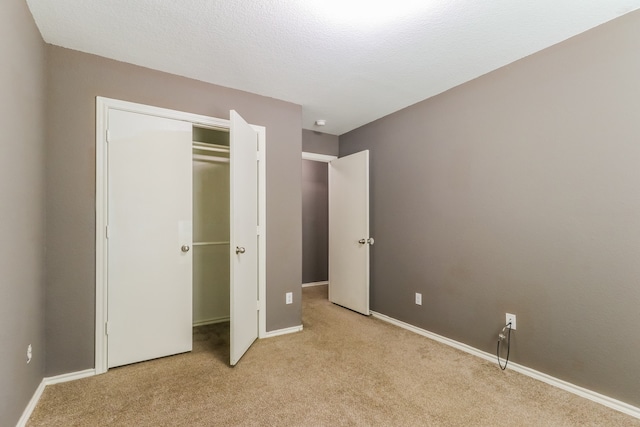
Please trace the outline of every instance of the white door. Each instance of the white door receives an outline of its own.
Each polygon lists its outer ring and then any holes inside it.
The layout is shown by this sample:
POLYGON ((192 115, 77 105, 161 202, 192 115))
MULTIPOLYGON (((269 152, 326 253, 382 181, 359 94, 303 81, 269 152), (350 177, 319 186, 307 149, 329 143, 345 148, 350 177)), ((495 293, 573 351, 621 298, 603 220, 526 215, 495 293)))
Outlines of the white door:
POLYGON ((192 347, 192 228, 192 125, 187 122, 110 109, 108 117, 108 268, 108 311, 107 340, 108 368, 189 351, 192 347))
POLYGON ((373 240, 369 235, 369 150, 357 153, 334 160, 329 163, 329 301, 363 314, 369 315, 369 253, 373 240))
POLYGON ((232 110, 230 114, 230 171, 231 199, 230 244, 231 254, 230 327, 230 364, 235 365, 248 349, 258 336, 258 172, 258 134, 239 114, 232 110))

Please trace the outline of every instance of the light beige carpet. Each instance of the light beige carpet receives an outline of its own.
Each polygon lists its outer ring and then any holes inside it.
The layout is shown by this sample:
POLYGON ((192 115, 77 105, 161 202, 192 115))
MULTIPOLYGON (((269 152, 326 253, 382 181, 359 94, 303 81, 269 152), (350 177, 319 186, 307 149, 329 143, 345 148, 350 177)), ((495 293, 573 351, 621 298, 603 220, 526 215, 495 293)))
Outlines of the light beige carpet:
POLYGON ((372 318, 368 318, 331 304, 326 299, 326 286, 303 289, 303 332, 257 341, 235 368, 228 367, 228 325, 202 329, 194 334, 194 352, 110 370, 107 374, 47 387, 29 422, 30 426, 392 426, 640 426, 640 420, 625 415, 509 370, 503 372, 494 364, 372 318))

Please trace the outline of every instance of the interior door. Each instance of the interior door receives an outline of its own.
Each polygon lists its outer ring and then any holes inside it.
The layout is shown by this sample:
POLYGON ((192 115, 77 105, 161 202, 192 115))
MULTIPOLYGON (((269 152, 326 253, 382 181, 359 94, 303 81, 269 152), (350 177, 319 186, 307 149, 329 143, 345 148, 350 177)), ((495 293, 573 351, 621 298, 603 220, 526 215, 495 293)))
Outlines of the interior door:
POLYGON ((370 247, 374 241, 369 235, 369 150, 356 153, 329 162, 329 300, 334 303, 369 316, 369 263, 370 247))
POLYGON ((239 114, 232 110, 230 114, 230 175, 231 197, 230 247, 231 251, 230 329, 230 364, 235 366, 258 336, 258 172, 258 134, 239 114))
POLYGON ((189 351, 192 347, 192 228, 192 124, 185 122, 111 109, 108 116, 108 275, 108 368, 189 351))

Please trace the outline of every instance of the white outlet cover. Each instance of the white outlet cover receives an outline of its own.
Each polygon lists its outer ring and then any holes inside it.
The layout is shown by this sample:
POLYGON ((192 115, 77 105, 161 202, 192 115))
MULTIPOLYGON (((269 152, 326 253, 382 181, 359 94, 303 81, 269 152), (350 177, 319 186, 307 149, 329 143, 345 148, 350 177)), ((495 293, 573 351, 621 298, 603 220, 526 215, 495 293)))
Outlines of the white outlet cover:
POLYGON ((512 330, 516 330, 516 315, 514 314, 506 313, 506 314, 505 318, 506 322, 505 324, 509 324, 510 321, 511 323, 511 328, 512 330))
POLYGON ((287 292, 286 295, 286 304, 292 304, 292 292, 287 292))
POLYGON ((27 350, 27 364, 29 364, 32 359, 32 346, 33 345, 29 344, 27 350))
POLYGON ((415 304, 420 305, 422 305, 422 294, 420 293, 416 293, 415 296, 415 304))

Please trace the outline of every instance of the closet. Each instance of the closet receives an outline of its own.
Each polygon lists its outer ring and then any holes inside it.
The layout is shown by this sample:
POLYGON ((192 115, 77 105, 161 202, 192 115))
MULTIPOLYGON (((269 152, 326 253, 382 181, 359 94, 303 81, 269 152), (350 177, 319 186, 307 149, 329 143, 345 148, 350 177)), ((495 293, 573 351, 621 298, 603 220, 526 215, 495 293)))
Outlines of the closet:
POLYGON ((231 110, 226 120, 98 97, 96 105, 96 373, 104 373, 110 368, 191 351, 193 326, 230 321, 230 364, 235 365, 264 328, 266 315, 264 308, 265 270, 265 128, 248 124, 237 112, 231 110))
POLYGON ((204 128, 193 126, 193 290, 193 327, 229 321, 230 309, 230 189, 229 130, 204 128))

